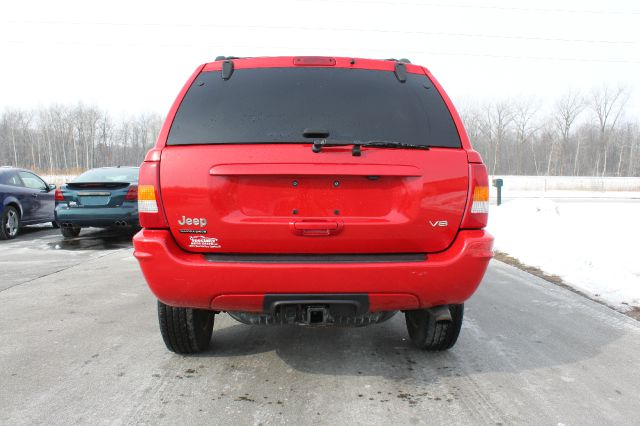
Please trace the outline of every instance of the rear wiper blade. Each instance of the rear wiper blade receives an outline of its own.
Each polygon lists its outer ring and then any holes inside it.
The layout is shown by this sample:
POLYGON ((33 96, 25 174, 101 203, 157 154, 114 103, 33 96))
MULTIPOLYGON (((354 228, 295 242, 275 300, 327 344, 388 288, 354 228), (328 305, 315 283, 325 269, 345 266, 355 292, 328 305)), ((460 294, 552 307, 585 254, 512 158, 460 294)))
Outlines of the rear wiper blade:
POLYGON ((405 142, 390 141, 375 140, 366 142, 360 144, 360 146, 369 146, 389 148, 399 148, 416 149, 429 150, 431 146, 427 145, 423 145, 404 143, 405 142))
POLYGON ((416 149, 428 150, 431 147, 427 145, 421 145, 411 144, 395 141, 374 140, 366 141, 333 140, 320 139, 318 140, 314 140, 312 144, 312 150, 315 154, 321 152, 322 147, 339 146, 344 146, 353 145, 352 152, 352 156, 361 156, 361 146, 370 147, 416 149))

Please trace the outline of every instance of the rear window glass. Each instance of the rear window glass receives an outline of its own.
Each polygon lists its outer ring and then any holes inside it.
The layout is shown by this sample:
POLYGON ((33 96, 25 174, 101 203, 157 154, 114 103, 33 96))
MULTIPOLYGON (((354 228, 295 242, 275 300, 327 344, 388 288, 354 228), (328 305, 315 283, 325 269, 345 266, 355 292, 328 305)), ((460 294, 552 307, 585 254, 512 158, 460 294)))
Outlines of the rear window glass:
POLYGON ((139 168, 105 168, 103 169, 92 169, 80 175, 73 180, 72 183, 109 182, 127 182, 129 183, 138 181, 139 168))
POLYGON ((168 145, 235 143, 310 142, 302 136, 304 129, 326 129, 330 134, 328 140, 366 141, 377 140, 391 141, 411 144, 459 148, 461 144, 454 122, 439 92, 425 75, 408 74, 406 83, 399 82, 394 73, 386 71, 327 68, 261 68, 235 70, 229 80, 222 80, 220 72, 204 72, 197 77, 182 102, 173 121, 168 140, 168 145))
POLYGON ((0 173, 0 184, 15 186, 23 186, 23 185, 18 176, 16 172, 11 171, 9 172, 0 173))

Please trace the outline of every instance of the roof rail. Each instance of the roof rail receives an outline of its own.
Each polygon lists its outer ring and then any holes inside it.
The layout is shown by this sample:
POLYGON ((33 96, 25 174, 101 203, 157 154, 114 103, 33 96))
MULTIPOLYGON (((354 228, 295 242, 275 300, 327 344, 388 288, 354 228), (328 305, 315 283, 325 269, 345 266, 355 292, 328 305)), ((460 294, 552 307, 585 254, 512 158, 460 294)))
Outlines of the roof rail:
POLYGON ((396 77, 400 83, 405 83, 407 79, 407 73, 405 63, 399 61, 395 63, 394 73, 396 77))
POLYGON ((220 55, 215 58, 215 61, 231 60, 236 59, 243 59, 242 57, 230 56, 226 56, 220 55))
POLYGON ((234 64, 232 60, 225 60, 222 64, 222 71, 221 75, 223 80, 229 80, 234 70, 234 64))
POLYGON ((393 58, 382 59, 384 60, 387 61, 399 62, 409 64, 411 64, 411 62, 409 59, 405 58, 396 59, 394 58, 393 58))

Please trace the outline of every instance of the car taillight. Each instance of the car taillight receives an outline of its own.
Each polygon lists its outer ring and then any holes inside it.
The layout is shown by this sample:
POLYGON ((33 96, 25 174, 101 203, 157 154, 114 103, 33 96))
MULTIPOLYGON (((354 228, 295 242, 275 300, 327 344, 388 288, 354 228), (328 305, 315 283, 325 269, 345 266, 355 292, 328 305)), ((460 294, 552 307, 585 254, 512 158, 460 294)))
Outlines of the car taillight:
POLYGON ((167 228, 168 224, 164 212, 160 195, 159 177, 160 157, 160 150, 152 149, 147 155, 139 170, 139 181, 137 190, 139 221, 141 226, 145 228, 167 228))
POLYGON ((158 213, 158 207, 156 199, 155 187, 152 185, 141 185, 138 190, 138 209, 140 213, 158 213))
POLYGON ((61 189, 59 188, 58 187, 55 191, 54 198, 55 201, 65 201, 65 199, 61 189))
POLYGON ((489 201, 489 195, 488 176, 485 164, 469 164, 469 190, 467 204, 467 208, 463 219, 461 228, 466 229, 480 229, 486 227, 488 219, 489 201))
POLYGON ((138 198, 138 186, 136 185, 130 185, 130 186, 127 193, 124 198, 125 201, 136 201, 138 198))

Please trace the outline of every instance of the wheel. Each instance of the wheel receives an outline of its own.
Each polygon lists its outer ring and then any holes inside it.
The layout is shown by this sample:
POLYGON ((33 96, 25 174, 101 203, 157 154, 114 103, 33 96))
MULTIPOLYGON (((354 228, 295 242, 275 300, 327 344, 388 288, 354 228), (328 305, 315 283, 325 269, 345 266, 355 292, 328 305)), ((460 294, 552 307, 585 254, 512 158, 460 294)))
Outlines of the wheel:
POLYGON ((457 305, 449 305, 449 311, 451 315, 451 320, 444 320, 436 321, 436 317, 433 310, 427 309, 408 311, 405 312, 405 318, 408 332, 415 346, 421 349, 432 351, 440 351, 449 349, 454 346, 458 338, 463 320, 464 304, 457 305))
POLYGON ((166 305, 158 300, 158 316, 162 337, 167 348, 171 351, 180 354, 191 354, 201 352, 208 349, 212 335, 215 314, 211 311, 187 308, 179 308, 166 305))
POLYGON ((51 223, 53 228, 56 229, 60 227, 59 225, 56 221, 52 221, 51 223))
POLYGON ((62 235, 66 238, 71 238, 76 237, 80 234, 81 228, 82 227, 75 226, 71 227, 61 227, 60 230, 62 235))
POLYGON ((13 239, 18 233, 20 225, 20 216, 18 211, 15 207, 11 206, 6 206, 2 212, 1 219, 0 236, 0 240, 4 240, 13 239))

